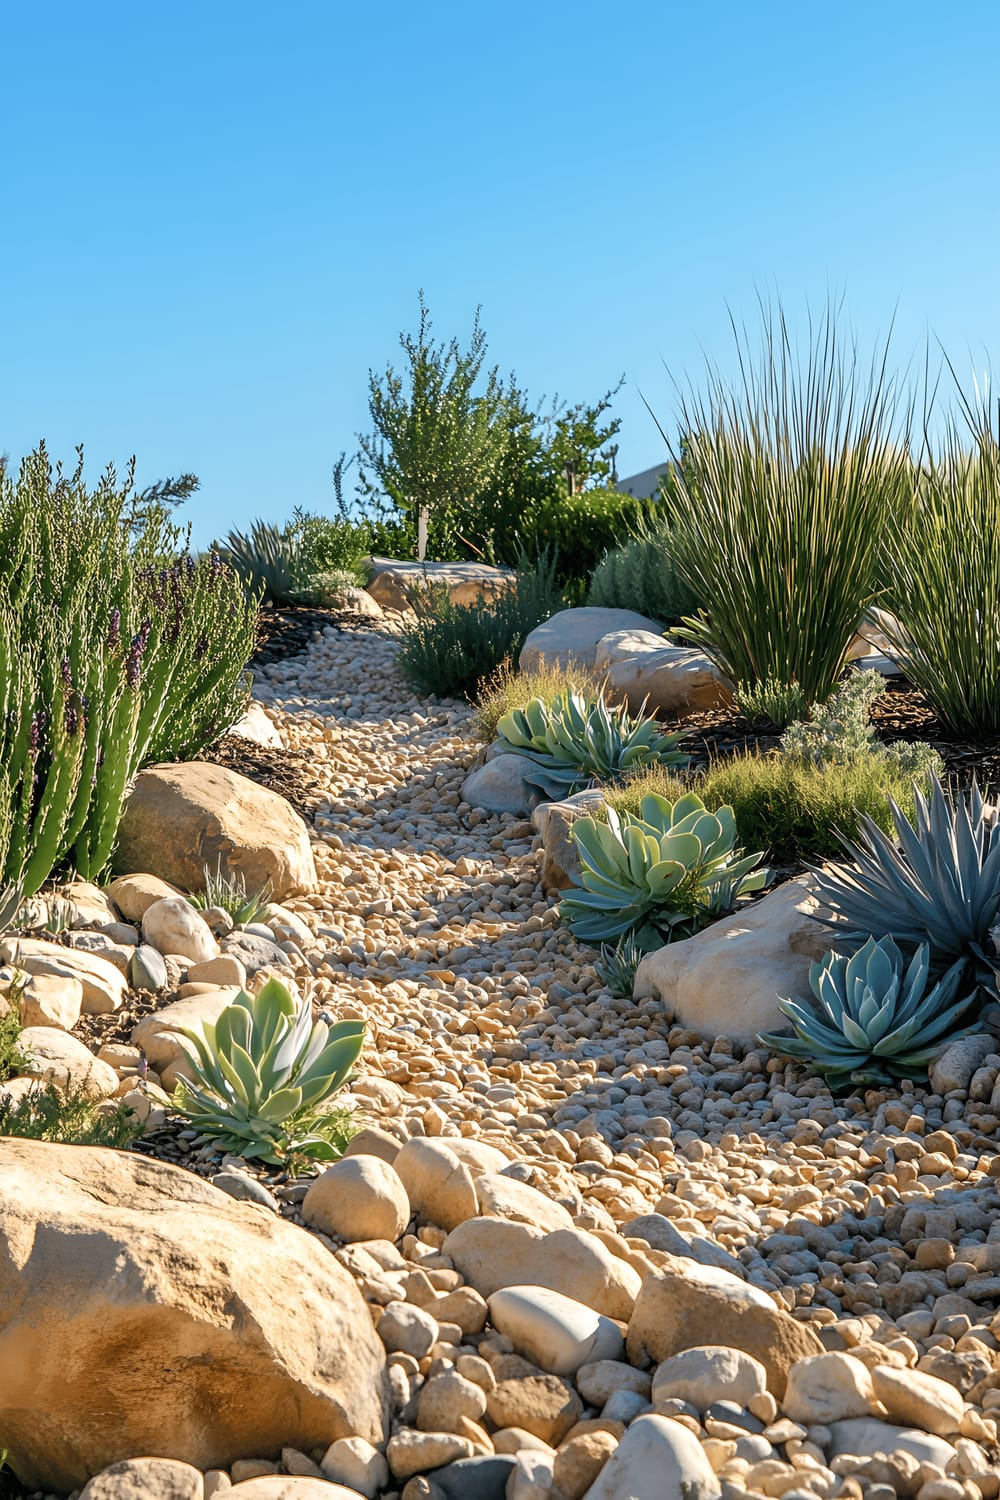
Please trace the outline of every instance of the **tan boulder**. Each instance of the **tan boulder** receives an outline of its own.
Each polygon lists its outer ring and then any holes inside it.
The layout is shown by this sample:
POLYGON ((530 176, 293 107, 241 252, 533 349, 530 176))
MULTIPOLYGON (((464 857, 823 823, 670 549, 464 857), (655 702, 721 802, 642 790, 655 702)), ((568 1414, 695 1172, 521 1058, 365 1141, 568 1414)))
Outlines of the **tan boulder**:
POLYGON ((644 1279, 629 1322, 626 1351, 633 1364, 641 1365, 647 1358, 659 1363, 686 1349, 721 1345, 744 1351, 760 1362, 767 1372, 768 1388, 779 1401, 784 1393, 789 1370, 796 1361, 826 1352, 816 1333, 781 1310, 767 1294, 723 1270, 678 1259, 670 1266, 664 1266, 644 1279))
POLYGON ((56 1027, 68 1031, 79 1021, 83 1002, 83 986, 79 979, 70 975, 34 974, 29 977, 24 985, 19 1001, 20 1023, 26 1027, 56 1027))
POLYGON ((813 876, 804 876, 785 884, 696 934, 648 954, 639 964, 635 977, 634 999, 660 998, 669 1014, 682 1025, 709 1039, 723 1036, 743 1044, 752 1044, 762 1031, 780 1030, 790 1026, 777 1004, 778 997, 805 1000, 810 996, 809 971, 811 962, 829 950, 832 942, 830 931, 812 918, 820 909, 813 876))
POLYGON ((459 1225, 446 1239, 444 1250, 468 1283, 486 1298, 502 1288, 514 1286, 539 1286, 560 1292, 609 1317, 625 1321, 629 1318, 641 1285, 641 1277, 630 1265, 615 1256, 596 1236, 575 1227, 546 1233, 532 1226, 501 1219, 476 1216, 459 1225))
POLYGON ((206 867, 242 875, 249 891, 260 890, 270 881, 272 897, 278 902, 295 893, 315 889, 316 871, 307 828, 301 817, 283 797, 223 767, 203 762, 190 762, 151 767, 139 773, 119 827, 114 867, 117 874, 154 869, 162 878, 190 892, 204 889, 206 867))
POLYGON ((959 1432, 965 1404, 962 1394, 949 1382, 918 1370, 889 1368, 883 1364, 872 1368, 871 1378, 875 1395, 885 1408, 889 1422, 926 1431, 941 1437, 951 1437, 959 1432))
POLYGON ((600 641, 612 632, 631 630, 654 633, 658 631, 657 622, 634 611, 599 607, 583 607, 561 610, 536 627, 527 635, 519 657, 519 666, 522 671, 557 662, 594 668, 600 641))
POLYGON ((70 926, 74 928, 99 928, 118 921, 119 915, 114 904, 107 894, 91 882, 73 881, 59 888, 57 899, 70 907, 70 926))
POLYGON ((415 1137, 407 1141, 393 1161, 393 1168, 402 1183, 412 1209, 421 1219, 450 1230, 478 1213, 478 1202, 472 1174, 443 1140, 415 1137))
POLYGON ((532 824, 542 837, 543 860, 541 883, 543 891, 549 894, 570 888, 580 869, 579 855, 570 833, 573 823, 580 817, 593 815, 604 802, 603 792, 595 788, 588 788, 560 802, 545 802, 538 805, 532 815, 532 824))
POLYGON ((161 955, 170 954, 187 959, 196 965, 209 962, 219 956, 219 945, 200 912, 182 897, 171 897, 154 902, 147 909, 142 918, 142 940, 157 950, 161 955))
POLYGON ((12 962, 27 973, 79 979, 82 989, 82 1009, 84 1014, 107 1014, 120 1008, 127 990, 125 975, 114 964, 100 955, 37 939, 17 938, 8 944, 12 962))
POLYGON ((135 923, 140 922, 146 911, 154 902, 184 894, 178 888, 151 874, 137 872, 117 877, 106 891, 127 921, 135 923))
POLYGON ((179 1076, 191 1076, 186 1066, 190 1046, 180 1033, 186 1029, 199 1029, 206 1022, 214 1024, 222 1010, 232 1003, 239 991, 238 987, 229 987, 186 997, 141 1018, 131 1032, 132 1045, 143 1049, 150 1065, 159 1074, 165 1090, 171 1091, 179 1076))
MULTIPOLYGON (((731 708, 733 704, 732 684, 705 654, 690 647, 665 644, 661 636, 656 646, 649 645, 608 665, 606 673, 609 697, 614 701, 624 701, 634 713, 644 705, 648 713, 678 717, 691 712, 731 708)), ((630 645, 639 644, 633 636, 630 645)))
POLYGON ((475 1183, 479 1212, 483 1216, 530 1224, 544 1231, 573 1228, 573 1219, 566 1208, 534 1187, 498 1172, 479 1175, 475 1183))
POLYGON ((366 587, 368 593, 382 608, 400 611, 409 609, 409 590, 430 584, 445 587, 452 603, 463 605, 494 599, 511 587, 516 574, 511 569, 470 562, 447 563, 406 561, 374 557, 370 561, 372 572, 366 587))
POLYGON ((387 1409, 383 1353, 364 1303, 349 1274, 314 1238, 255 1204, 236 1201, 191 1173, 122 1152, 11 1139, 0 1141, 0 1397, 8 1461, 26 1488, 69 1491, 120 1459, 166 1456, 202 1469, 227 1467, 242 1457, 277 1457, 285 1445, 309 1452, 355 1433, 377 1444, 384 1438, 387 1409))
POLYGON ((20 1076, 46 1083, 51 1081, 59 1087, 79 1089, 91 1098, 100 1099, 111 1097, 118 1089, 118 1075, 110 1065, 99 1060, 78 1038, 59 1028, 37 1025, 24 1028, 19 1036, 18 1045, 26 1060, 19 1071, 20 1076))
POLYGON ((879 1414, 871 1375, 865 1365, 848 1353, 837 1351, 798 1360, 790 1369, 782 1404, 785 1415, 794 1421, 807 1425, 826 1425, 845 1419, 879 1414))
POLYGON ((202 1500, 204 1489, 203 1476, 199 1470, 188 1464, 169 1459, 140 1457, 115 1463, 88 1482, 81 1493, 80 1500, 202 1500))
POLYGON ((393 1167, 377 1156, 356 1154, 333 1163, 312 1182, 302 1203, 302 1216, 306 1223, 329 1235, 338 1237, 349 1243, 374 1239, 397 1240, 410 1219, 410 1205, 402 1183, 393 1167))

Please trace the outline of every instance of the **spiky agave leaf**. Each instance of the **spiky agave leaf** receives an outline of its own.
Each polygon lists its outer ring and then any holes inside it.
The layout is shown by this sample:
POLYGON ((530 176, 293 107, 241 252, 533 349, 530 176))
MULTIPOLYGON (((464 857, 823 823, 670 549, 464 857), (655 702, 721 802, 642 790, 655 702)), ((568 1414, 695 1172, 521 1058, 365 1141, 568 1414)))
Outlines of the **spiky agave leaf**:
POLYGON ((920 1077, 943 1040, 968 1032, 969 1026, 953 1031, 954 1024, 969 1008, 976 992, 966 959, 958 959, 928 991, 929 949, 925 942, 908 959, 890 936, 877 940, 870 938, 856 952, 845 954, 832 951, 810 966, 811 1000, 778 999, 779 1008, 792 1024, 794 1037, 765 1032, 758 1039, 779 1054, 803 1060, 834 1088, 851 1085, 886 1083, 894 1079, 920 1077))
POLYGON ((597 943, 616 941, 631 932, 642 932, 646 946, 696 932, 707 921, 766 884, 768 872, 757 869, 761 856, 734 849, 735 821, 728 807, 710 814, 696 793, 687 793, 674 803, 653 793, 643 798, 638 816, 608 808, 606 824, 588 816, 575 820, 569 832, 580 858, 580 872, 561 904, 560 915, 583 941, 597 943))
POLYGON ((915 788, 915 813, 912 825, 895 801, 889 802, 896 838, 888 837, 868 816, 861 818, 857 840, 842 840, 852 864, 816 870, 819 898, 835 915, 817 919, 834 928, 840 946, 859 947, 869 937, 892 935, 904 951, 911 952, 927 943, 932 970, 939 971, 962 958, 973 961, 979 983, 989 982, 994 970, 985 953, 990 930, 1000 919, 1000 829, 996 809, 986 806, 977 785, 950 797, 937 777, 931 779, 929 799, 915 788))
POLYGON ((345 1135, 344 1113, 329 1111, 329 1101, 345 1082, 362 1048, 365 1027, 363 1021, 313 1022, 309 1004, 296 1002, 288 988, 272 977, 254 997, 242 991, 214 1022, 181 1033, 189 1044, 189 1063, 194 1077, 180 1082, 173 1103, 193 1126, 233 1154, 276 1163, 296 1154, 329 1160, 334 1140, 345 1135))
POLYGON ((526 778, 547 796, 559 800, 597 781, 615 780, 631 770, 651 765, 680 766, 689 759, 677 749, 681 734, 664 735, 654 718, 631 715, 626 705, 609 706, 602 691, 590 694, 567 690, 548 702, 535 696, 522 708, 510 711, 498 721, 497 733, 505 748, 526 757, 537 767, 526 778))

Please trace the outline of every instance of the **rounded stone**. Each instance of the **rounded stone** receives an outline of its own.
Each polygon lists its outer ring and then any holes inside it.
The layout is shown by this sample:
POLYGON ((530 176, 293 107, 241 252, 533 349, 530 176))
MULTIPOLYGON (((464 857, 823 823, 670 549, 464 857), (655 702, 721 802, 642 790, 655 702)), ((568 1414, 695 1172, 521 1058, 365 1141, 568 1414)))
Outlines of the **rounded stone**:
POLYGON ((620 1360, 624 1352, 624 1340, 616 1323, 586 1305, 560 1293, 544 1287, 519 1285, 498 1290, 488 1300, 491 1320, 497 1329, 511 1339, 514 1349, 546 1372, 562 1375, 575 1373, 582 1365, 600 1360, 620 1360))
POLYGON ((329 1235, 351 1242, 379 1239, 394 1241, 402 1234, 410 1218, 410 1203, 400 1178, 390 1164, 375 1155, 356 1155, 345 1157, 329 1166, 311 1185, 302 1204, 302 1216, 309 1225, 329 1235))
POLYGON ((767 1383, 767 1370, 757 1359, 741 1350, 719 1345, 705 1345, 688 1349, 663 1361, 654 1372, 651 1395, 654 1406, 667 1399, 680 1399, 703 1411, 718 1400, 729 1400, 744 1406, 754 1397, 764 1393, 767 1383))
POLYGON ((150 904, 142 917, 142 934, 144 942, 148 943, 161 954, 174 954, 198 963, 214 958, 218 952, 218 944, 200 913, 182 898, 165 898, 150 904))

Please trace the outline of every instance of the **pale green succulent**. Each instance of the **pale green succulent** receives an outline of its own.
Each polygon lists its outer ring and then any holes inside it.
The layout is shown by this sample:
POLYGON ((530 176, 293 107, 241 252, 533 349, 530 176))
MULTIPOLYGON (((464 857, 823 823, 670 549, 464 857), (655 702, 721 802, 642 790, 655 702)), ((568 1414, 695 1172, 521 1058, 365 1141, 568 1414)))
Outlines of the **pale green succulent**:
POLYGON ((893 800, 889 804, 897 838, 894 842, 868 816, 861 819, 858 840, 842 842, 853 863, 817 870, 817 897, 834 915, 822 921, 836 930, 838 946, 857 947, 869 937, 891 935, 904 952, 912 953, 927 943, 932 967, 936 972, 961 959, 974 965, 979 982, 990 982, 994 973, 985 948, 991 930, 1000 920, 1000 826, 996 810, 985 805, 977 786, 950 797, 935 777, 928 800, 915 790, 915 819, 912 825, 893 800))
POLYGON ((299 1156, 319 1160, 338 1159, 351 1134, 346 1111, 330 1109, 330 1100, 343 1085, 362 1049, 364 1021, 313 1022, 309 1002, 298 1003, 277 979, 269 979, 255 997, 242 991, 213 1024, 180 1032, 191 1043, 193 1080, 181 1079, 173 1103, 195 1129, 232 1154, 276 1164, 299 1156))
POLYGON ((631 998, 634 991, 635 974, 639 963, 645 955, 645 948, 635 932, 625 932, 615 945, 602 944, 601 957, 595 964, 596 973, 614 996, 621 998, 631 998))
POLYGON ((674 803, 652 793, 642 799, 638 816, 608 808, 606 823, 587 816, 576 820, 569 831, 581 859, 574 889, 561 900, 560 914, 580 939, 593 943, 610 942, 633 930, 645 950, 693 933, 713 917, 731 909, 740 898, 765 887, 768 872, 757 869, 761 854, 746 854, 735 848, 736 827, 732 808, 725 806, 709 813, 699 796, 690 792, 674 803))
POLYGON ((953 1029, 955 1021, 968 1009, 973 996, 966 981, 963 997, 955 1001, 967 970, 963 960, 956 961, 928 992, 929 950, 926 942, 917 948, 904 972, 905 956, 890 936, 877 941, 871 938, 850 957, 831 952, 810 967, 811 1001, 779 1000, 779 1007, 791 1022, 796 1036, 792 1038, 773 1033, 763 1034, 759 1040, 780 1054, 804 1060, 816 1072, 823 1075, 832 1088, 854 1085, 880 1085, 894 1079, 921 1077, 942 1043, 964 1034, 970 1028, 953 1029))
POLYGON ((521 709, 511 710, 498 721, 497 732, 503 749, 523 755, 538 767, 525 778, 548 797, 558 801, 595 782, 615 781, 628 772, 654 766, 682 766, 689 758, 677 749, 681 734, 664 735, 653 717, 631 716, 626 705, 608 706, 602 692, 590 695, 568 690, 549 701, 534 697, 521 709))

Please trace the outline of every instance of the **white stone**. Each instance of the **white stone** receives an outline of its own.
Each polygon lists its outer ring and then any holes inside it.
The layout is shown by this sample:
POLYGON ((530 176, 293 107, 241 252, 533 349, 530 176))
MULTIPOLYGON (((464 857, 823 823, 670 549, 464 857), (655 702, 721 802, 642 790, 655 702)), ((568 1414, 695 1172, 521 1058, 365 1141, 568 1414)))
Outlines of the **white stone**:
POLYGON ((11 943, 12 959, 17 967, 31 974, 44 974, 78 979, 82 987, 82 1009, 84 1014, 106 1014, 120 1009, 127 989, 125 977, 112 963, 98 955, 39 940, 20 938, 11 943))
POLYGON ((99 1099, 111 1097, 118 1089, 118 1075, 110 1065, 101 1061, 76 1037, 58 1028, 43 1026, 31 1026, 21 1031, 17 1044, 27 1060, 20 1070, 20 1076, 44 1082, 53 1082, 57 1087, 80 1089, 91 1098, 99 1099))
POLYGON ((488 1299, 491 1320, 497 1329, 511 1339, 516 1351, 545 1371, 559 1375, 574 1374, 582 1365, 599 1360, 618 1360, 624 1358, 624 1340, 616 1324, 579 1301, 544 1287, 522 1285, 500 1289, 488 1299))
POLYGON ((786 1416, 805 1425, 825 1425, 874 1413, 876 1406, 871 1374, 864 1364, 847 1353, 831 1352, 798 1361, 791 1367, 782 1405, 786 1416))
POLYGON ((163 955, 172 954, 186 958, 196 964, 204 963, 218 956, 219 945, 201 914, 183 898, 164 898, 147 907, 142 919, 142 938, 163 955))
POLYGON ((829 1458, 845 1455, 864 1457, 877 1453, 891 1454, 898 1451, 908 1453, 920 1463, 934 1463, 944 1470, 954 1458, 956 1450, 952 1444, 935 1435, 897 1426, 875 1419, 858 1418, 836 1422, 830 1428, 832 1443, 829 1458))
POLYGON ((587 667, 594 667, 599 642, 608 634, 621 630, 658 631, 658 623, 634 611, 592 607, 562 610, 531 631, 526 638, 519 659, 520 670, 527 671, 546 663, 551 664, 557 661, 565 665, 572 663, 587 667))
POLYGON ((716 1400, 730 1400, 744 1407, 754 1397, 763 1394, 767 1385, 767 1370, 758 1360, 743 1351, 719 1345, 705 1345, 685 1350, 660 1363, 653 1376, 651 1399, 655 1405, 664 1400, 681 1399, 703 1411, 716 1400))
POLYGON ((285 743, 281 735, 261 705, 256 702, 251 702, 243 716, 227 731, 230 734, 261 746, 281 749, 285 748, 285 743))
POLYGON ((574 1228, 572 1216, 564 1206, 532 1186, 499 1172, 481 1174, 476 1178, 475 1186, 480 1214, 533 1225, 546 1232, 574 1228))
POLYGON ((385 1458, 372 1444, 361 1438, 349 1437, 337 1441, 328 1448, 319 1465, 328 1480, 348 1487, 369 1500, 374 1500, 378 1492, 389 1485, 389 1471, 385 1458))
POLYGON ((595 1483, 586 1492, 583 1500, 713 1500, 721 1494, 721 1486, 697 1438, 679 1423, 657 1415, 645 1415, 636 1419, 626 1432, 613 1456, 609 1459, 595 1483))

